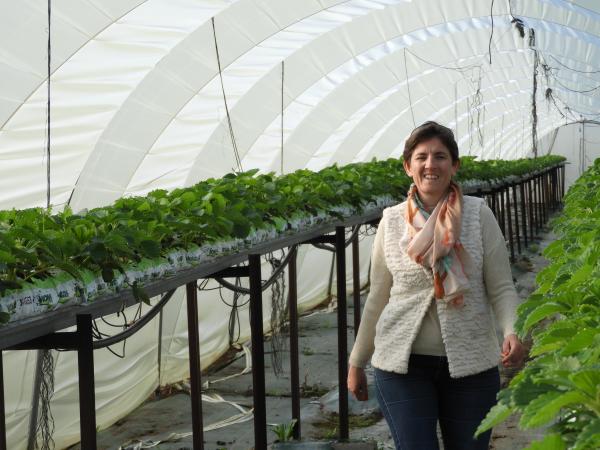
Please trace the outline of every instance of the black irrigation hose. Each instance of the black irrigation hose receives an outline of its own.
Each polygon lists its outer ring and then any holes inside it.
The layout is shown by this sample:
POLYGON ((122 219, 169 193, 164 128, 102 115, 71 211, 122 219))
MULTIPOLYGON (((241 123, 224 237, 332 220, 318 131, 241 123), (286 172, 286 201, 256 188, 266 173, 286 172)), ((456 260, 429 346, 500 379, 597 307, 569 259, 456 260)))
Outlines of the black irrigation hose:
MULTIPOLYGON (((280 266, 272 273, 270 278, 262 285, 261 290, 263 291, 275 282, 281 272, 282 272, 289 262, 289 261, 297 246, 297 244, 290 247, 290 251, 288 253, 282 261, 280 266)), ((221 278, 216 277, 215 280, 222 286, 234 292, 242 294, 249 295, 250 293, 250 289, 245 287, 237 286, 221 278)))
POLYGON ((132 325, 122 332, 107 338, 94 341, 93 344, 93 348, 96 349, 104 348, 117 343, 129 337, 138 331, 157 315, 171 298, 176 290, 174 289, 167 292, 155 306, 146 314, 132 325))
MULTIPOLYGON (((353 225, 352 233, 349 238, 345 241, 345 247, 348 247, 351 243, 356 237, 359 233, 360 227, 360 225, 355 225, 354 227, 353 225)), ((335 253, 336 249, 333 245, 324 244, 320 243, 312 243, 311 245, 316 248, 328 251, 335 253)))

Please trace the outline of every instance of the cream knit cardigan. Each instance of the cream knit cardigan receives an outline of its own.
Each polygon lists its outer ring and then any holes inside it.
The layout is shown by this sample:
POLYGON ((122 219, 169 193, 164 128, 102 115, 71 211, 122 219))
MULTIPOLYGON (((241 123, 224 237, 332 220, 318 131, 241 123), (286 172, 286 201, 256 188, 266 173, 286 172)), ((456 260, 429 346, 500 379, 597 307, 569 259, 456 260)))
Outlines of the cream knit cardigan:
POLYGON ((500 356, 500 347, 494 325, 494 316, 498 319, 505 336, 514 332, 513 327, 518 299, 512 280, 505 241, 492 213, 481 198, 463 196, 463 214, 460 240, 471 258, 472 265, 468 272, 471 288, 465 295, 463 308, 455 308, 433 298, 433 278, 430 270, 412 261, 405 253, 409 238, 406 232, 405 214, 406 202, 384 210, 374 243, 371 265, 371 289, 365 305, 356 341, 350 357, 350 364, 356 367, 364 367, 372 354, 372 366, 383 370, 400 373, 407 373, 409 356, 424 317, 429 307, 436 308, 451 377, 456 378, 474 374, 498 365, 500 356))

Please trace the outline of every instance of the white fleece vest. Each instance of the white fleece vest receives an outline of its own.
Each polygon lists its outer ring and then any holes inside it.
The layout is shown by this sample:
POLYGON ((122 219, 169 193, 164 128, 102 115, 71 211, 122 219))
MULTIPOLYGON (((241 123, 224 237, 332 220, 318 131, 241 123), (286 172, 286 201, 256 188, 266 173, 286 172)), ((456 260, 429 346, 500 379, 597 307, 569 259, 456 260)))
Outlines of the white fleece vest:
MULTIPOLYGON (((385 223, 385 236, 384 245, 386 264, 393 277, 389 303, 385 307, 376 325, 375 348, 371 365, 383 370, 407 374, 410 351, 434 294, 432 274, 430 270, 412 261, 406 253, 408 238, 406 231, 405 214, 406 202, 384 210, 382 219, 385 223)), ((469 273, 470 289, 465 295, 463 308, 456 308, 439 301, 436 302, 451 377, 456 378, 478 373, 497 365, 500 357, 500 346, 496 335, 491 307, 487 299, 483 278, 483 248, 480 218, 480 209, 484 202, 477 197, 464 196, 462 226, 460 240, 472 261, 473 273, 469 273)))

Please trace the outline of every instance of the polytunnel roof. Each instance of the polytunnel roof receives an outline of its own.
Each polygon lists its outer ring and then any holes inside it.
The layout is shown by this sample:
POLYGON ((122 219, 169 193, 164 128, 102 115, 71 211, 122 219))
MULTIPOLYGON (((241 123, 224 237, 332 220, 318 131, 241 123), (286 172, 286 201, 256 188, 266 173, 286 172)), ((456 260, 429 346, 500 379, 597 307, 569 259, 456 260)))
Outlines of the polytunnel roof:
POLYGON ((516 0, 512 1, 408 0, 80 0, 76 1, 2 0, 0 8, 0 209, 45 206, 50 173, 50 203, 59 209, 68 203, 75 210, 108 204, 125 195, 140 195, 154 189, 186 186, 242 168, 281 172, 401 155, 404 140, 415 124, 432 119, 454 128, 462 153, 486 158, 513 158, 532 155, 534 71, 538 72, 535 100, 538 139, 566 123, 600 116, 597 90, 599 86, 600 4, 591 0, 516 0), (50 172, 47 154, 47 119, 48 97, 50 101, 50 172), (49 90, 47 80, 49 53, 51 74, 49 90))

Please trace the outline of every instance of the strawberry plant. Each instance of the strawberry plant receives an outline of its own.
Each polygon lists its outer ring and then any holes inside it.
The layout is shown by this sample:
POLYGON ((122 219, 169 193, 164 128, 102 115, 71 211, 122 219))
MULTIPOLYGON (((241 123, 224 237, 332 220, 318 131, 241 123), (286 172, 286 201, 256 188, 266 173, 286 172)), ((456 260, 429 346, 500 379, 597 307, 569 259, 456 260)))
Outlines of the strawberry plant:
POLYGON ((547 436, 540 442, 532 444, 531 449, 600 449, 600 208, 600 158, 594 164, 569 190, 565 198, 565 207, 561 216, 553 222, 553 227, 559 238, 545 249, 544 256, 552 262, 537 275, 538 289, 519 308, 516 326, 521 337, 530 331, 534 340, 530 355, 533 359, 524 368, 498 396, 498 403, 490 412, 477 431, 485 431, 515 412, 521 414, 520 428, 549 427, 547 436))
MULTIPOLYGON (((15 311, 21 297, 9 297, 19 290, 34 290, 42 283, 49 292, 43 295, 32 291, 32 296, 53 295, 55 302, 44 302, 51 306, 69 296, 59 296, 58 292, 76 292, 80 301, 86 301, 106 288, 136 287, 133 291, 138 298, 149 269, 154 277, 177 271, 179 267, 227 252, 238 250, 246 245, 325 220, 358 214, 367 209, 402 200, 410 184, 399 159, 327 167, 317 173, 304 169, 281 176, 261 174, 254 170, 203 181, 193 186, 170 191, 156 190, 143 197, 128 197, 119 199, 112 205, 74 214, 69 208, 56 214, 40 208, 0 212, 0 311, 15 311), (68 274, 76 285, 53 285, 63 274, 68 274)), ((458 180, 500 180, 512 171, 520 175, 562 162, 560 157, 551 156, 530 160, 491 162, 464 158, 458 180)), ((10 316, 3 313, 0 324, 10 316)))

